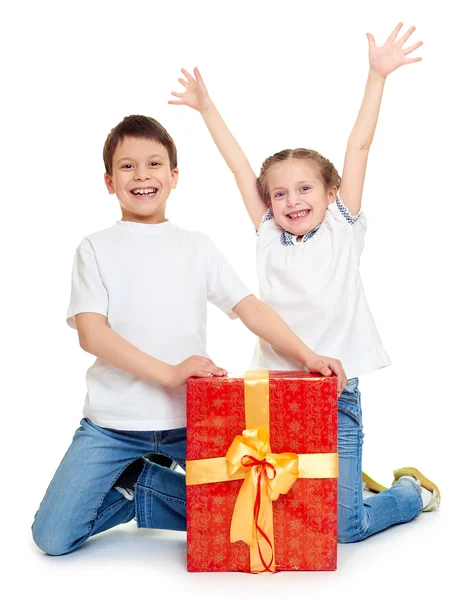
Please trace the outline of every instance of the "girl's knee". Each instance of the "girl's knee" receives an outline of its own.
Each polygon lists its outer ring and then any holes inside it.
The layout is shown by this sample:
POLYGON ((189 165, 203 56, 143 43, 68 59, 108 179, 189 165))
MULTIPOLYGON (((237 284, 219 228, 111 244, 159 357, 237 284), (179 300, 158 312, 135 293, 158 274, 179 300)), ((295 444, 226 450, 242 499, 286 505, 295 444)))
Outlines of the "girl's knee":
POLYGON ((351 518, 339 519, 338 526, 338 542, 342 544, 345 543, 350 543, 360 541, 367 537, 367 533, 369 528, 369 521, 366 513, 362 522, 353 515, 351 518))

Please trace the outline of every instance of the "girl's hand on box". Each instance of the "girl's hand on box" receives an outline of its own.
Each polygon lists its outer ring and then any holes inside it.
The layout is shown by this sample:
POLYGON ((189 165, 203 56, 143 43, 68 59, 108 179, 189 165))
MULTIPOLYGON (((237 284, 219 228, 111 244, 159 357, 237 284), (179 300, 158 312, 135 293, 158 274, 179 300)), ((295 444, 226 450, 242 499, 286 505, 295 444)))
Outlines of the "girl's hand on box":
POLYGON ((209 377, 216 376, 221 377, 227 375, 227 371, 218 367, 209 358, 198 356, 192 356, 176 365, 170 365, 166 382, 167 387, 177 387, 185 384, 189 377, 209 377))
POLYGON ((310 372, 315 372, 320 373, 325 376, 329 376, 333 374, 337 375, 337 391, 339 396, 341 394, 346 384, 347 378, 341 362, 336 359, 320 355, 313 353, 303 364, 308 368, 310 372))
POLYGON ((369 59, 370 69, 379 75, 385 78, 393 71, 403 65, 421 61, 422 57, 409 58, 405 58, 405 56, 421 46, 424 42, 420 41, 407 48, 403 48, 404 44, 414 31, 417 28, 413 26, 409 29, 397 40, 395 40, 403 24, 401 21, 391 33, 384 46, 380 47, 376 46, 375 40, 372 34, 366 33, 369 44, 369 59))
POLYGON ((205 109, 210 101, 209 95, 202 78, 197 67, 194 67, 194 77, 187 71, 185 69, 181 69, 182 73, 185 75, 186 79, 180 78, 178 80, 184 87, 186 91, 181 93, 173 91, 170 93, 181 100, 169 100, 168 103, 175 105, 186 105, 200 112, 205 109))

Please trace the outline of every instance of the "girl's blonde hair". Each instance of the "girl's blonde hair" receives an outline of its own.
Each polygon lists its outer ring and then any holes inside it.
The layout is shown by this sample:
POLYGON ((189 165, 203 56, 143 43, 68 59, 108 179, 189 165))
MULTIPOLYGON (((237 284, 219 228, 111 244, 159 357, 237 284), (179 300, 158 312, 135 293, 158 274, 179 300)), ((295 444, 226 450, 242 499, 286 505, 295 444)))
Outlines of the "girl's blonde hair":
POLYGON ((257 188, 261 198, 269 205, 271 200, 267 184, 267 175, 270 168, 274 165, 278 163, 292 158, 309 160, 316 164, 323 184, 326 191, 335 185, 340 190, 341 178, 336 169, 332 163, 318 152, 314 150, 302 148, 295 149, 287 149, 276 153, 265 160, 262 165, 259 177, 257 179, 257 188))

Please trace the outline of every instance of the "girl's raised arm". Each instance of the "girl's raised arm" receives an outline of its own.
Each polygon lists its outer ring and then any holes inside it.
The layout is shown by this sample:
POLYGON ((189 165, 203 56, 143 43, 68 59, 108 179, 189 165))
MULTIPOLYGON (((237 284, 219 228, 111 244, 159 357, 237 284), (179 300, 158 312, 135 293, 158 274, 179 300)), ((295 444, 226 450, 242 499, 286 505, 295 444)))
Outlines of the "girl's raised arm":
POLYGON ((369 150, 373 139, 379 114, 382 95, 386 78, 393 71, 403 65, 420 61, 421 57, 405 59, 405 56, 423 44, 422 40, 403 50, 403 46, 416 27, 412 27, 397 40, 395 40, 403 24, 399 23, 392 32, 384 46, 378 48, 371 33, 366 33, 369 44, 369 61, 370 67, 363 101, 355 124, 348 140, 341 183, 341 199, 352 215, 356 215, 361 207, 362 194, 369 150))
POLYGON ((247 158, 226 125, 217 109, 211 100, 197 66, 194 70, 194 77, 183 68, 182 72, 187 79, 179 78, 179 82, 185 87, 185 93, 172 92, 172 94, 180 100, 170 100, 168 104, 181 105, 186 105, 200 112, 207 127, 217 147, 234 176, 248 213, 256 229, 259 227, 261 220, 267 209, 266 203, 259 195, 256 184, 257 178, 251 167, 247 158))

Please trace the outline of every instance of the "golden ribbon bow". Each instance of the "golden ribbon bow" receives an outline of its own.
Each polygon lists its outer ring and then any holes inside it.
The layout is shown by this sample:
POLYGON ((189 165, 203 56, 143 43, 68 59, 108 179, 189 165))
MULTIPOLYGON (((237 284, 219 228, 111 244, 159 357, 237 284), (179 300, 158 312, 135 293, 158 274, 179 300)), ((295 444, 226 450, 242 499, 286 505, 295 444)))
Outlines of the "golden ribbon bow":
POLYGON ((280 494, 287 494, 299 476, 298 463, 298 455, 293 453, 272 454, 270 446, 268 432, 264 429, 244 430, 242 436, 235 437, 226 455, 228 475, 232 476, 241 472, 245 477, 236 500, 231 524, 230 537, 230 542, 242 541, 254 549, 256 540, 261 562, 266 570, 270 570, 274 559, 272 525, 272 502, 278 499, 280 494), (270 561, 265 559, 259 541, 259 534, 267 543, 271 552, 270 561), (255 507, 253 511, 249 510, 251 506, 255 507), (260 513, 262 517, 259 522, 260 513))
POLYGON ((186 485, 192 485, 244 479, 235 504, 231 525, 230 538, 231 543, 241 540, 250 547, 250 568, 251 572, 274 571, 274 538, 272 502, 278 499, 280 494, 287 494, 298 478, 333 478, 338 477, 337 453, 303 454, 285 453, 271 454, 269 428, 269 371, 248 371, 244 378, 246 427, 242 434, 235 437, 224 457, 186 461, 186 485), (266 546, 260 547, 259 536, 266 542, 266 546))

